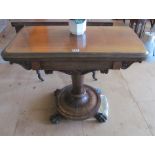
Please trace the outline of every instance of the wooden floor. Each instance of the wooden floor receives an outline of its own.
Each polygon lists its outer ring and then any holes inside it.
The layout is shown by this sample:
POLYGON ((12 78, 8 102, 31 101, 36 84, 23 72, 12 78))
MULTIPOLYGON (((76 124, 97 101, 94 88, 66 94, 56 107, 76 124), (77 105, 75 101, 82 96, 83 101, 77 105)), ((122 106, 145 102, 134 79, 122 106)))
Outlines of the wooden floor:
POLYGON ((154 113, 155 105, 155 63, 142 62, 141 64, 137 63, 134 64, 126 70, 114 71, 111 70, 108 75, 97 73, 98 81, 93 81, 91 74, 87 74, 85 78, 86 83, 94 87, 102 88, 108 99, 110 107, 108 120, 106 123, 100 124, 93 118, 85 121, 75 121, 63 120, 60 124, 52 125, 49 120, 51 114, 55 113, 55 103, 53 93, 55 89, 63 87, 71 82, 70 76, 57 72, 51 75, 47 75, 43 74, 45 81, 40 83, 34 71, 27 71, 20 66, 15 64, 11 65, 7 63, 0 64, 0 135, 75 135, 79 136, 86 135, 155 135, 155 111, 154 113))
POLYGON ((27 71, 18 65, 2 64, 0 66, 0 135, 155 135, 155 115, 154 111, 155 107, 155 67, 155 63, 147 63, 145 62, 141 64, 134 64, 128 70, 112 71, 107 75, 97 73, 98 82, 92 80, 91 74, 88 74, 85 79, 86 83, 95 87, 99 87, 103 89, 107 97, 110 105, 110 115, 108 120, 105 124, 100 124, 93 119, 94 118, 84 121, 71 121, 65 120, 56 126, 49 123, 49 116, 55 112, 55 105, 54 98, 52 93, 55 89, 60 88, 70 83, 70 79, 69 76, 55 71, 53 75, 44 75, 45 82, 39 82, 34 71, 27 71))

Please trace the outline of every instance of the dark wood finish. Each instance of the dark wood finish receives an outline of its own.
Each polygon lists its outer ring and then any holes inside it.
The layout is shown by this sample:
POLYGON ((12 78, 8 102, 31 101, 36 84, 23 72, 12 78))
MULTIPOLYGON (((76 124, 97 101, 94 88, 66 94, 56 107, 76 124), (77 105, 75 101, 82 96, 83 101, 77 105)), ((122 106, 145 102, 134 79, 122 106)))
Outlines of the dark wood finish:
POLYGON ((73 74, 72 75, 72 94, 79 95, 83 94, 84 93, 83 82, 84 76, 79 74, 78 72, 73 74))
POLYGON ((100 106, 101 102, 100 94, 98 94, 96 90, 93 88, 87 85, 83 85, 84 93, 80 94, 76 94, 76 95, 72 93, 72 85, 69 85, 62 89, 58 91, 57 91, 56 95, 57 101, 57 109, 60 114, 65 117, 70 119, 79 120, 86 119, 90 117, 94 117, 96 114, 100 106))
MULTIPOLYGON (((76 37, 69 33, 68 27, 64 26, 60 27, 47 27, 41 26, 39 27, 25 27, 18 33, 16 37, 8 47, 3 51, 2 55, 4 59, 21 65, 27 69, 32 69, 37 70, 41 69, 45 70, 45 73, 51 73, 54 71, 59 71, 63 72, 72 76, 72 85, 67 86, 60 90, 56 91, 57 107, 58 112, 64 117, 76 120, 88 118, 94 116, 100 121, 104 122, 105 118, 97 112, 101 103, 100 95, 95 89, 89 86, 83 84, 83 78, 84 74, 94 71, 99 70, 103 73, 108 73, 108 69, 125 69, 129 67, 132 63, 137 62, 141 62, 146 58, 147 54, 143 44, 137 36, 133 31, 133 30, 127 27, 88 27, 85 35, 76 37)), ((60 118, 58 114, 51 120, 55 122, 56 118, 60 118)))

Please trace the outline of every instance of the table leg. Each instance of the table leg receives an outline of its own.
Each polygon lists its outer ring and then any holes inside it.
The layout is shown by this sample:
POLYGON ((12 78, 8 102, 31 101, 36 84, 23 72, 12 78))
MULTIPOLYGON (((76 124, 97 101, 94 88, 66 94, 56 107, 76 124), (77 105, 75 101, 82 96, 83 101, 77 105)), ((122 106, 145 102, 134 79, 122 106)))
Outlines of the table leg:
POLYGON ((98 113, 99 108, 101 104, 101 95, 97 90, 90 86, 86 85, 83 84, 84 75, 80 75, 79 73, 74 73, 72 76, 72 85, 67 86, 60 90, 56 90, 55 94, 56 98, 56 102, 57 108, 58 113, 50 118, 51 122, 54 123, 58 123, 61 119, 63 117, 69 119, 77 120, 81 120, 86 119, 90 117, 94 117, 100 122, 106 122, 104 121, 108 118, 101 113, 98 113))
POLYGON ((97 81, 96 74, 95 70, 94 72, 93 70, 92 75, 93 79, 96 81, 97 81))
POLYGON ((38 77, 41 81, 45 81, 44 80, 41 75, 40 70, 36 70, 36 72, 38 76, 38 77))

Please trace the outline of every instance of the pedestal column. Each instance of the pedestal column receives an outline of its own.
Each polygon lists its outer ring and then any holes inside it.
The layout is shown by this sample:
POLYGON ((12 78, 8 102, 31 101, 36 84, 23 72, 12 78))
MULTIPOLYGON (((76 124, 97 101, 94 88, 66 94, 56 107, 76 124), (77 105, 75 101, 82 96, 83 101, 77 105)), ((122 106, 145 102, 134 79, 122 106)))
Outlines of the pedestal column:
POLYGON ((84 75, 80 75, 79 73, 75 73, 71 76, 72 80, 72 94, 78 95, 83 94, 85 90, 84 89, 83 85, 84 79, 84 75))

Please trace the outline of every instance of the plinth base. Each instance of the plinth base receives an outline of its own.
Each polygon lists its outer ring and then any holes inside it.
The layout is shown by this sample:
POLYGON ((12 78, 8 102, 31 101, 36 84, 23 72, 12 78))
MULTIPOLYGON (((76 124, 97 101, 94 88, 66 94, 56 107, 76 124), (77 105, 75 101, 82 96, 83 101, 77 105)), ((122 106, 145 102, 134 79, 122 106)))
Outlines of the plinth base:
POLYGON ((100 106, 101 102, 100 96, 96 91, 95 89, 89 86, 85 85, 83 86, 85 91, 82 95, 72 95, 71 90, 72 90, 72 86, 70 85, 65 87, 59 91, 58 90, 56 94, 57 102, 57 109, 60 114, 66 118, 70 119, 79 120, 86 119, 95 115, 97 112, 100 106))
POLYGON ((72 87, 73 86, 69 85, 60 90, 56 90, 55 93, 56 99, 57 111, 58 113, 50 118, 51 122, 54 123, 58 123, 61 119, 63 117, 68 119, 79 120, 83 120, 91 117, 95 117, 99 122, 104 122, 107 120, 108 114, 108 103, 105 97, 99 89, 95 89, 90 86, 86 85, 84 85, 84 88, 85 92, 81 95, 72 95, 71 89, 72 91, 72 87), (99 110, 101 103, 102 101, 102 110, 104 107, 103 113, 99 110))

